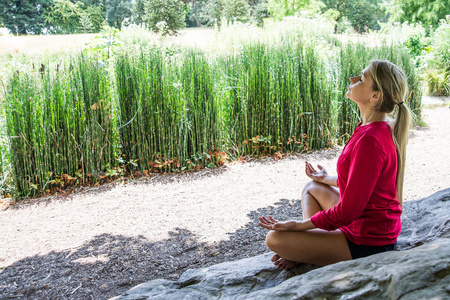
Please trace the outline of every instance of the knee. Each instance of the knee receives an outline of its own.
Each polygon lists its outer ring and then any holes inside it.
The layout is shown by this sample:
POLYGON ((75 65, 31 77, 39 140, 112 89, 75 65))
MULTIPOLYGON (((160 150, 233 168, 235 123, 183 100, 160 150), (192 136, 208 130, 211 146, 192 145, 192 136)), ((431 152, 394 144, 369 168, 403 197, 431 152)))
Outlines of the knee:
POLYGON ((309 180, 311 181, 307 182, 303 189, 302 194, 307 193, 309 193, 316 188, 317 188, 318 184, 318 183, 313 180, 309 180))
POLYGON ((267 233, 265 242, 268 248, 273 251, 276 252, 281 242, 280 232, 274 231, 272 230, 267 233))

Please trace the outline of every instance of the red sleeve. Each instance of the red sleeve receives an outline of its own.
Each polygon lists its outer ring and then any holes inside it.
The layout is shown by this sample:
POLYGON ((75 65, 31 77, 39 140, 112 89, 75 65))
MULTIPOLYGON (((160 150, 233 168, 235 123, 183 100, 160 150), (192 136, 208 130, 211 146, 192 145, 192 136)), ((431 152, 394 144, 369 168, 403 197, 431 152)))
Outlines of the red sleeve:
POLYGON ((348 173, 346 184, 341 183, 340 190, 340 200, 337 206, 325 211, 321 211, 315 214, 311 219, 312 223, 318 228, 324 229, 329 231, 338 229, 343 226, 347 226, 361 215, 368 203, 383 168, 384 158, 384 154, 380 147, 379 143, 374 137, 368 136, 363 136, 355 145, 347 158, 349 160, 348 173))

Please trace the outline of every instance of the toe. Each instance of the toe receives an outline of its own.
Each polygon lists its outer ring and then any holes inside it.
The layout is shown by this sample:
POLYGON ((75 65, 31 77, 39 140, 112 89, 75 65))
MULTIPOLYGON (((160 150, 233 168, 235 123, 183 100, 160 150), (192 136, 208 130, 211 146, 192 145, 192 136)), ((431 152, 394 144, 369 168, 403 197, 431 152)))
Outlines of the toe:
POLYGON ((278 261, 281 257, 277 254, 275 254, 271 259, 272 262, 274 262, 278 261))

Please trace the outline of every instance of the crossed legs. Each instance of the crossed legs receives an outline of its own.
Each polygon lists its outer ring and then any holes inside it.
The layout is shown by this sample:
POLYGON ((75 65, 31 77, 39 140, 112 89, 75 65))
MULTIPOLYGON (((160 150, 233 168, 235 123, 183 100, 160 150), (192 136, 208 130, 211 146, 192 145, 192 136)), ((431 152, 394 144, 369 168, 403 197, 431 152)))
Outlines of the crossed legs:
MULTIPOLYGON (((276 253, 272 259, 275 265, 281 269, 289 269, 300 263, 316 264, 321 266, 352 259, 346 238, 340 230, 330 232, 320 229, 315 229, 301 232, 285 232, 269 231, 266 237, 266 246, 276 253)), ((302 197, 303 219, 307 219, 311 217, 319 211, 328 209, 338 204, 339 198, 339 189, 313 181, 309 181, 302 192, 302 197)))

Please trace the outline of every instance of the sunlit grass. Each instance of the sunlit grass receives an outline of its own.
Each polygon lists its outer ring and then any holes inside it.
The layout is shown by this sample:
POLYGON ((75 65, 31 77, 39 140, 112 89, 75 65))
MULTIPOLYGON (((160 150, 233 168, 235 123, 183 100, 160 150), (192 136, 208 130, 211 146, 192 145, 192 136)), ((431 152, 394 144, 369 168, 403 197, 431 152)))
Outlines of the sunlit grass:
POLYGON ((15 197, 26 197, 48 193, 56 189, 76 185, 87 185, 104 182, 127 174, 138 176, 158 172, 180 172, 221 165, 226 157, 233 159, 247 155, 260 156, 278 153, 306 152, 330 147, 340 142, 345 142, 359 121, 357 105, 345 98, 350 76, 358 75, 373 59, 388 59, 402 67, 409 76, 410 91, 408 102, 416 114, 420 115, 420 92, 415 68, 407 51, 400 45, 383 45, 371 47, 361 44, 344 44, 326 36, 330 29, 326 26, 316 31, 303 31, 296 19, 287 24, 277 23, 270 24, 272 31, 265 31, 249 26, 245 27, 246 35, 236 36, 237 25, 216 33, 218 50, 180 47, 141 37, 142 31, 137 31, 126 47, 114 49, 115 56, 107 61, 98 62, 95 55, 49 55, 11 59, 8 70, 2 79, 4 130, 2 142, 2 193, 12 186, 15 197))
POLYGON ((57 61, 43 60, 39 62, 35 61, 14 72, 6 89, 5 98, 6 124, 10 150, 10 162, 14 179, 13 182, 18 195, 25 197, 44 192, 56 186, 80 184, 87 182, 95 182, 97 174, 114 163, 113 135, 111 121, 111 98, 109 94, 109 84, 105 72, 96 61, 80 56, 76 56, 57 61))

